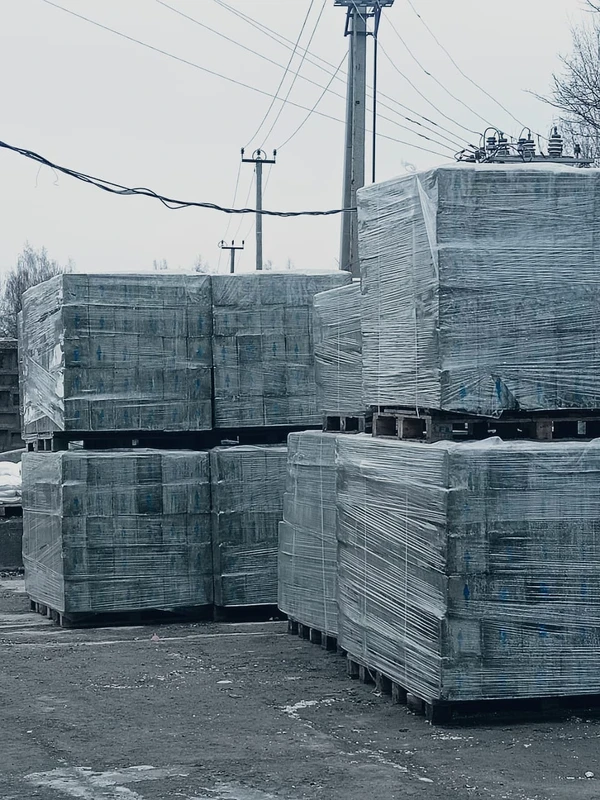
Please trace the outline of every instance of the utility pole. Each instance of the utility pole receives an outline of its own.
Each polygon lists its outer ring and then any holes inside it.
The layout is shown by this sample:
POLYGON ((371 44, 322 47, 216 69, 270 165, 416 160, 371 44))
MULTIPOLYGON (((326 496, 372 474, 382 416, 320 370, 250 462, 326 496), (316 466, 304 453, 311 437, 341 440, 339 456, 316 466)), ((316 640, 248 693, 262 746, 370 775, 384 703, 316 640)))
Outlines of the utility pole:
MULTIPOLYGON (((392 6, 395 0, 335 0, 335 6, 345 7, 347 11, 345 30, 345 36, 349 37, 349 62, 347 92, 345 151, 342 208, 355 208, 357 191, 365 185, 366 94, 366 74, 367 38, 370 34, 367 29, 367 19, 375 17, 375 36, 378 27, 382 8, 392 6)), ((351 272, 354 278, 360 276, 358 253, 358 229, 356 212, 348 211, 342 215, 342 223, 340 257, 340 268, 351 272)))
POLYGON ((221 240, 218 245, 221 250, 230 250, 230 274, 234 274, 235 270, 235 254, 237 250, 243 250, 245 246, 245 242, 243 240, 241 245, 235 245, 235 241, 231 241, 231 245, 227 245, 227 243, 223 240, 221 240))
POLYGON ((272 159, 269 159, 264 151, 260 149, 254 151, 251 158, 244 158, 245 149, 243 147, 241 151, 242 159, 242 163, 251 163, 255 164, 256 178, 256 270, 261 271, 263 268, 263 250, 262 207, 263 185, 262 179, 263 175, 263 165, 268 164, 275 165, 277 152, 274 149, 272 159))

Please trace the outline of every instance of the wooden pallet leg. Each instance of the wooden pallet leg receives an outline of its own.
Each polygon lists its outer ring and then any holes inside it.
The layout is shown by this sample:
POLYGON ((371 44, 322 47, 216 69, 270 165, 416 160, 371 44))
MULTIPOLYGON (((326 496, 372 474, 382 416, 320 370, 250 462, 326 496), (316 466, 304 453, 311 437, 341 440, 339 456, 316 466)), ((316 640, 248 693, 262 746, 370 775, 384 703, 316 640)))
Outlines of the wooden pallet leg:
POLYGON ((293 635, 298 635, 298 623, 294 620, 290 618, 289 620, 288 618, 288 633, 292 634, 293 635))
POLYGON ((309 642, 316 644, 321 644, 321 632, 314 628, 309 628, 309 642))
POLYGON ((323 633, 321 639, 321 644, 322 648, 328 651, 333 652, 337 651, 337 639, 334 637, 327 634, 323 633))
POLYGON ((363 665, 359 665, 359 679, 361 683, 368 684, 373 684, 374 680, 369 669, 363 665))
POLYGON ((349 657, 347 659, 347 674, 353 679, 357 679, 359 676, 359 665, 349 657))
POLYGON ((410 693, 407 693, 407 705, 409 709, 418 714, 425 714, 425 706, 424 701, 420 698, 410 693))
POLYGON ((392 699, 392 703, 405 705, 407 702, 407 693, 405 689, 398 684, 392 681, 391 691, 392 699))
POLYGON ((452 718, 452 708, 450 704, 442 702, 438 702, 436 703, 424 703, 424 707, 426 719, 433 725, 446 724, 450 722, 452 718))
POLYGON ((375 683, 377 691, 383 694, 391 695, 392 691, 392 681, 380 672, 376 670, 375 677, 375 683))
POLYGON ((298 636, 303 639, 309 639, 310 633, 310 629, 306 626, 300 623, 298 623, 298 636))

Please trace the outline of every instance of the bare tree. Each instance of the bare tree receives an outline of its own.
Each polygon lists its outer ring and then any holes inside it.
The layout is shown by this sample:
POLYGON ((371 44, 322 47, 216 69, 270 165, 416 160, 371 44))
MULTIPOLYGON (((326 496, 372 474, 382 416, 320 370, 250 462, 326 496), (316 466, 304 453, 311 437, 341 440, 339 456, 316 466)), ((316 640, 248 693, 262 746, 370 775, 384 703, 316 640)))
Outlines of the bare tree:
POLYGON ((590 1, 588 5, 593 14, 590 20, 572 31, 573 42, 571 55, 560 58, 563 66, 561 73, 553 75, 552 94, 551 98, 541 98, 560 111, 560 125, 568 150, 574 152, 577 146, 581 149, 581 156, 600 162, 600 4, 590 1))
POLYGON ((200 253, 195 260, 193 266, 193 270, 198 273, 207 274, 217 274, 218 270, 216 267, 212 267, 208 261, 204 260, 200 253))
POLYGON ((30 244, 26 243, 22 252, 18 257, 16 265, 7 275, 2 283, 2 288, 0 300, 0 333, 5 336, 16 338, 17 334, 17 316, 22 308, 22 295, 28 289, 58 274, 72 270, 73 265, 70 260, 66 267, 62 267, 59 263, 49 258, 46 249, 35 250, 30 244))

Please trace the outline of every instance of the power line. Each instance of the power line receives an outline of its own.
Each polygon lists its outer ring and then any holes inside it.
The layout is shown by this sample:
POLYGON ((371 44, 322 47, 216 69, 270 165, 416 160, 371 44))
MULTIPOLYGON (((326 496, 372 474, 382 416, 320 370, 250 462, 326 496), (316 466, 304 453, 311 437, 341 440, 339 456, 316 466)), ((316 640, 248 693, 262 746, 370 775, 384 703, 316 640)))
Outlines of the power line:
MULTIPOLYGON (((178 210, 186 208, 202 208, 230 214, 256 214, 258 210, 250 208, 229 208, 208 202, 186 201, 170 198, 147 188, 138 187, 134 188, 129 187, 68 168, 61 166, 30 150, 11 145, 0 140, 0 148, 14 152, 33 161, 112 194, 123 196, 144 196, 158 200, 170 210, 178 210)), ((287 218, 306 216, 332 216, 348 211, 357 210, 353 209, 335 209, 323 211, 281 211, 261 210, 262 215, 287 218)))
MULTIPOLYGON (((483 87, 474 80, 466 73, 462 69, 447 49, 436 36, 425 20, 416 9, 411 0, 407 0, 409 5, 436 43, 442 50, 461 75, 490 99, 512 118, 516 122, 523 128, 528 128, 528 126, 524 125, 512 112, 495 97, 483 87)), ((531 132, 540 137, 540 135, 534 131, 531 132)), ((543 137, 547 141, 546 137, 543 137)))
POLYGON ((305 16, 300 32, 282 76, 279 85, 263 118, 256 131, 246 146, 247 149, 254 139, 255 139, 265 123, 276 101, 281 90, 286 77, 289 71, 294 57, 296 53, 303 33, 309 18, 310 13, 314 4, 314 0, 310 0, 310 4, 305 16))
POLYGON ((336 71, 333 73, 329 82, 325 87, 312 108, 303 120, 292 133, 277 149, 279 151, 291 141, 300 131, 308 121, 324 97, 338 73, 348 57, 348 52, 346 52, 343 57, 336 71))
MULTIPOLYGON (((281 69, 286 69, 282 64, 253 49, 209 26, 197 19, 183 12, 167 3, 162 0, 156 0, 156 2, 191 22, 209 31, 244 50, 281 69)), ((460 134, 456 134, 446 128, 416 112, 398 101, 392 100, 397 105, 420 117, 430 124, 456 137, 461 140, 456 142, 456 138, 452 139, 441 134, 418 121, 404 115, 388 104, 380 100, 378 104, 401 117, 410 123, 432 133, 437 134, 455 147, 462 148, 464 144, 468 144, 465 139, 461 139, 460 134)), ((296 77, 302 80, 327 91, 343 100, 345 99, 344 95, 330 88, 334 79, 340 79, 337 74, 341 71, 339 65, 333 73, 317 64, 314 60, 308 59, 311 64, 318 66, 329 75, 330 79, 326 86, 306 76, 299 74, 299 69, 296 73, 296 77)), ((297 51, 303 51, 303 61, 307 57, 310 52, 308 48, 304 49, 298 44, 297 51)), ((398 125, 397 121, 384 116, 380 115, 381 118, 387 120, 393 124, 398 125)), ((286 46, 273 35, 269 37, 282 46, 286 46)), ((238 12, 245 22, 250 19, 238 12)), ((262 23, 255 23, 258 30, 268 35, 258 27, 262 23)), ((412 129, 399 125, 402 127, 412 132, 412 129)), ((388 96, 380 93, 383 98, 388 96)), ((314 108, 320 104, 320 99, 314 108)), ((289 97, 289 90, 286 96, 289 97)), ((272 132, 270 131, 265 138, 272 132)), ((439 145, 444 143, 437 142, 439 145)), ((323 8, 320 15, 322 15, 323 8)), ((325 61, 323 63, 330 63, 325 61)))
MULTIPOLYGON (((212 0, 217 4, 241 19, 264 35, 287 49, 292 49, 293 42, 276 31, 226 3, 222 0, 212 0)), ((467 143, 460 135, 439 124, 383 92, 379 92, 379 96, 406 110, 410 113, 424 120, 428 123, 460 139, 463 143, 467 143)), ((331 76, 331 69, 336 69, 334 64, 306 50, 307 60, 314 66, 331 76)), ((463 126, 442 112, 421 93, 417 90, 420 95, 434 108, 447 119, 470 133, 480 134, 463 126)), ((380 99, 380 105, 414 124, 423 125, 399 113, 395 108, 380 99)), ((344 82, 345 70, 340 70, 337 80, 344 82)), ((322 86, 308 78, 301 76, 303 80, 322 86)), ((344 99, 344 96, 330 89, 333 94, 344 99)), ((405 77, 402 72, 396 67, 397 71, 405 77)), ((298 45, 297 50, 304 49, 298 45)))
MULTIPOLYGON (((267 91, 241 81, 208 68, 142 41, 71 10, 59 5, 51 0, 40 0, 43 2, 115 35, 179 62, 195 68, 212 75, 223 79, 234 84, 275 100, 282 98, 267 91)), ((341 120, 323 112, 314 112, 320 116, 341 122, 341 120)), ((289 101, 289 104, 303 110, 310 110, 307 106, 289 101)))
MULTIPOLYGON (((234 193, 232 203, 232 207, 235 207, 241 174, 242 161, 240 161, 238 166, 237 177, 236 177, 234 193)), ((233 217, 229 216, 224 236, 223 238, 226 239, 230 228, 233 217)), ((221 260, 222 256, 222 250, 220 250, 219 255, 218 263, 218 267, 220 267, 221 260)))
MULTIPOLYGON (((115 35, 179 62, 195 68, 257 93, 275 100, 283 98, 254 86, 222 74, 196 63, 173 54, 135 38, 64 7, 50 0, 40 0, 47 4, 115 35)), ((379 137, 423 151, 446 157, 446 154, 413 144, 382 133, 377 133, 379 137)), ((310 111, 318 116, 344 124, 344 121, 339 118, 307 106, 288 100, 289 105, 306 111, 310 111)), ((442 143, 431 140, 432 142, 445 147, 442 143)))
POLYGON ((434 82, 454 100, 462 105, 481 120, 488 126, 493 127, 497 127, 480 114, 460 98, 452 93, 439 79, 428 70, 425 67, 412 51, 391 20, 389 20, 390 26, 411 57, 427 76, 431 78, 434 82))
POLYGON ((264 146, 264 143, 272 133, 285 107, 286 103, 289 98, 301 70, 314 37, 326 6, 327 0, 323 0, 322 6, 306 48, 301 57, 300 63, 291 82, 286 95, 272 124, 268 132, 263 138, 263 145, 261 145, 261 150, 264 146))

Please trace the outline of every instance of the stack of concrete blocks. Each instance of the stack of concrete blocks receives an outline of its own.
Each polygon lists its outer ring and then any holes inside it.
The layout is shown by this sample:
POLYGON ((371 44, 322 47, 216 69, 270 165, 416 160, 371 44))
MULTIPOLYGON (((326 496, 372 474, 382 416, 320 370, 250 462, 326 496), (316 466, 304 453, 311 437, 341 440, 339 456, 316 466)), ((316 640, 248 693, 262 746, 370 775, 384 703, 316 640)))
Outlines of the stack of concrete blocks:
POLYGON ((312 305, 314 294, 348 284, 351 279, 348 272, 313 274, 287 273, 258 273, 213 277, 214 420, 216 428, 279 427, 297 427, 319 425, 321 420, 317 409, 312 321, 312 305))
POLYGON ((363 380, 365 401, 370 405, 438 409, 496 417, 506 410, 600 409, 600 333, 598 326, 600 249, 596 246, 600 236, 600 170, 556 166, 494 165, 450 165, 422 173, 415 173, 360 190, 358 203, 362 289, 363 380))
POLYGON ((181 610, 211 605, 213 598, 212 573, 209 456, 204 452, 135 449, 104 451, 73 450, 61 452, 25 453, 23 457, 24 556, 27 593, 34 600, 72 619, 80 615, 143 610, 181 610))
POLYGON ((216 606, 222 608, 242 606, 275 605, 277 601, 277 570, 278 524, 282 517, 287 455, 287 447, 274 445, 248 445, 233 447, 216 447, 210 453, 212 500, 213 561, 216 606))
POLYGON ((0 339, 0 453, 22 447, 23 443, 21 437, 21 423, 19 409, 19 381, 18 348, 16 339, 0 339))
POLYGON ((600 441, 563 443, 507 442, 492 438, 482 442, 426 444, 358 437, 338 437, 339 641, 355 660, 379 671, 427 702, 597 694, 600 690, 600 545, 597 533, 600 528, 600 441))
POLYGON ((22 327, 24 435, 60 431, 77 432, 142 431, 201 431, 212 429, 212 361, 211 344, 212 322, 210 277, 203 275, 89 275, 67 274, 58 276, 24 293, 22 327))
POLYGON ((32 599, 66 616, 209 606, 213 601, 209 453, 136 449, 114 450, 119 431, 194 434, 212 429, 212 311, 210 277, 203 275, 59 275, 25 292, 21 322, 24 422, 25 437, 62 432, 87 440, 108 449, 34 453, 23 455, 24 524, 24 556, 27 591, 32 599))
MULTIPOLYGON (((600 553, 597 534, 600 524, 600 446, 593 442, 444 442, 429 444, 358 436, 337 437, 337 502, 339 641, 351 658, 383 674, 427 702, 596 694, 600 689, 596 666, 600 655, 600 553)), ((553 166, 456 165, 400 178, 359 191, 363 397, 370 406, 445 411, 492 417, 503 412, 600 409, 600 341, 596 321, 598 302, 600 171, 553 166)))
POLYGON ((364 405, 362 397, 362 346, 360 304, 360 284, 356 282, 350 285, 318 294, 314 297, 314 339, 317 397, 317 406, 320 413, 339 416, 360 414, 364 412, 364 405))
POLYGON ((288 470, 283 509, 283 520, 279 526, 279 566, 278 599, 279 608, 295 621, 333 637, 338 636, 337 585, 336 493, 336 434, 317 431, 290 433, 288 440, 288 470))
POLYGON ((215 580, 215 604, 222 607, 276 604, 278 527, 282 514, 286 469, 286 447, 265 447, 268 442, 284 442, 290 429, 320 425, 321 416, 317 409, 312 308, 313 297, 320 292, 348 284, 351 276, 343 272, 306 274, 289 273, 257 273, 213 277, 214 427, 226 429, 254 429, 253 439, 260 445, 213 450, 211 454, 213 499, 213 545, 215 580))

